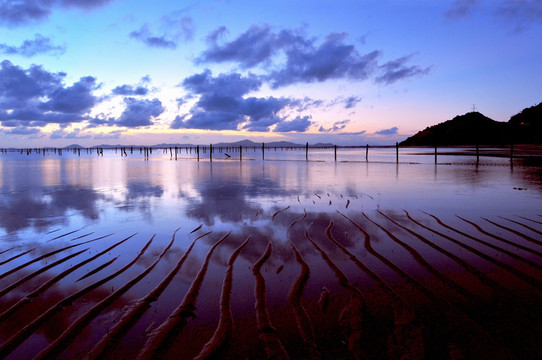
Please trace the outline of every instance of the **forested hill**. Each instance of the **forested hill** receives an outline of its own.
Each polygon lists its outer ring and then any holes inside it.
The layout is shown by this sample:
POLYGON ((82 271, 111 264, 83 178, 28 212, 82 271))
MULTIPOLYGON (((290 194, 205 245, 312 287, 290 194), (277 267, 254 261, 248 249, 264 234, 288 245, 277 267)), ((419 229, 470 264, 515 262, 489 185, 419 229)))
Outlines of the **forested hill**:
POLYGON ((439 124, 427 128, 408 138, 399 145, 409 146, 460 145, 501 145, 513 143, 517 144, 542 143, 542 103, 526 109, 515 115, 507 122, 499 122, 489 118, 478 112, 470 112, 439 124))

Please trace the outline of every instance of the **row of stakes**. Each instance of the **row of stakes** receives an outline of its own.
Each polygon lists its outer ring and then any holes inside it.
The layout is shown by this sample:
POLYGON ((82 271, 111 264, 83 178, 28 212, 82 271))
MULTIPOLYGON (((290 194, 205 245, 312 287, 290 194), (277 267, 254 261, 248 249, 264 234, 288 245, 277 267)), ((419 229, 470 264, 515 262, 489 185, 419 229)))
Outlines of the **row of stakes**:
MULTIPOLYGON (((34 152, 40 154, 46 155, 50 151, 61 156, 64 151, 69 151, 69 149, 55 148, 31 148, 27 149, 22 149, 14 150, 24 154, 29 155, 34 152)), ((209 148, 209 159, 212 163, 212 155, 215 149, 212 143, 208 148, 205 146, 185 147, 186 152, 191 154, 193 149, 196 152, 198 162, 200 159, 200 152, 206 153, 209 148)), ((178 154, 182 151, 182 147, 176 147, 162 148, 163 154, 169 151, 171 158, 175 157, 177 161, 178 154)), ((243 146, 219 148, 219 152, 228 151, 238 151, 240 160, 242 161, 243 146)), ((144 154, 144 158, 148 160, 153 151, 153 147, 139 147, 139 153, 144 154)), ((103 156, 104 148, 95 147, 97 148, 82 148, 88 153, 96 151, 98 156, 103 156)), ((131 155, 134 151, 134 147, 120 147, 121 156, 128 156, 127 150, 129 149, 131 155)), ((399 163, 399 143, 395 143, 396 155, 396 162, 399 163)), ((309 145, 307 141, 305 148, 306 161, 309 161, 309 145)), ((265 151, 270 149, 265 147, 265 143, 262 143, 262 160, 265 160, 265 151)), ((512 161, 514 157, 514 144, 510 145, 510 160, 512 161)), ((280 147, 281 150, 298 150, 302 147, 280 147)), ((476 162, 479 163, 480 153, 478 145, 476 145, 476 162)), ((434 145, 434 153, 435 163, 437 163, 438 151, 438 147, 434 145)), ((369 154, 369 145, 365 146, 365 158, 368 162, 369 154)), ((81 148, 73 148, 73 153, 80 156, 81 152, 81 148)), ((334 160, 337 161, 337 152, 338 146, 334 144, 334 160)), ((7 153, 9 149, 0 149, 0 153, 7 153)), ((225 152, 224 152, 227 157, 232 157, 225 152)), ((252 149, 256 152, 256 146, 252 149)), ((245 152, 249 150, 245 147, 245 152)), ((115 148, 116 153, 119 148, 115 148)), ((362 146, 356 148, 364 148, 362 146)), ((274 147, 276 152, 277 147, 274 147)))

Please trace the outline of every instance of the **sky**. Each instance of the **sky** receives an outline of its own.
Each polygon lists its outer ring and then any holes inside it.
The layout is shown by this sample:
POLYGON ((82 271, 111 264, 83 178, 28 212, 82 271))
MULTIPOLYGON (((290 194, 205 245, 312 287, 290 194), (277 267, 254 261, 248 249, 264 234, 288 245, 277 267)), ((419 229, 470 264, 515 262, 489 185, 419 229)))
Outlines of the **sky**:
POLYGON ((105 144, 148 145, 167 143, 203 144, 243 140, 330 143, 339 145, 394 144, 425 128, 475 110, 495 120, 506 121, 521 110, 542 102, 542 0, 312 0, 267 0, 251 1, 229 0, 184 1, 160 0, 0 0, 0 147, 32 147, 105 144))

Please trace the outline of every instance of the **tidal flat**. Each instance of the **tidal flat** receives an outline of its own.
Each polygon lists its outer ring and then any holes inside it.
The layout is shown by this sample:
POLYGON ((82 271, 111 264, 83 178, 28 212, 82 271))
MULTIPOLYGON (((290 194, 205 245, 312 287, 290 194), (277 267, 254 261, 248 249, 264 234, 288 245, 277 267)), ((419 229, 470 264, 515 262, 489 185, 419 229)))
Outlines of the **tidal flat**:
POLYGON ((307 160, 304 150, 265 149, 241 149, 216 149, 211 162, 208 150, 197 160, 195 153, 182 148, 178 154, 156 148, 149 154, 108 149, 98 156, 96 152, 32 153, 9 152, 0 154, 0 358, 17 359, 47 358, 182 359, 200 358, 249 359, 275 358, 322 359, 537 359, 542 351, 542 310, 542 165, 536 157, 481 156, 478 162, 471 149, 440 149, 436 160, 432 149, 401 149, 398 159, 394 148, 371 149, 367 159, 364 149, 340 149, 336 161, 332 149, 311 149, 307 160))

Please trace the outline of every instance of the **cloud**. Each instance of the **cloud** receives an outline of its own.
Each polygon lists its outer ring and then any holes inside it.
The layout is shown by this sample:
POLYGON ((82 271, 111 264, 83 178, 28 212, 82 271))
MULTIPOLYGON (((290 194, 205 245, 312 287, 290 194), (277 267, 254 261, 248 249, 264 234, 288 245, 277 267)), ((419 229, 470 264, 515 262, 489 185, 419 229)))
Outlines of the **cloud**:
POLYGON ((222 37, 227 31, 225 27, 221 27, 214 31, 207 37, 210 48, 199 57, 197 61, 201 63, 205 63, 214 62, 218 63, 231 61, 240 63, 243 68, 250 68, 268 60, 285 44, 279 41, 280 36, 272 32, 271 27, 267 25, 261 27, 257 26, 253 26, 234 40, 223 45, 218 44, 218 39, 222 37))
POLYGON ((479 0, 455 0, 452 4, 450 8, 446 11, 445 16, 450 19, 456 19, 464 17, 468 15, 479 0))
POLYGON ((9 26, 20 26, 43 20, 49 17, 55 8, 76 8, 89 10, 106 4, 114 0, 62 0, 58 1, 50 0, 20 0, 18 1, 0 0, 0 23, 9 26))
MULTIPOLYGON (((525 30, 535 23, 542 24, 542 1, 538 0, 495 0, 490 2, 491 8, 495 9, 493 15, 501 18, 506 21, 506 24, 513 27, 515 32, 520 32, 525 30)), ((452 4, 450 8, 444 15, 450 19, 457 19, 469 16, 472 12, 474 8, 480 4, 482 0, 455 0, 452 4)))
POLYGON ((382 83, 386 85, 389 85, 403 79, 409 78, 417 76, 421 76, 426 74, 430 72, 430 67, 424 68, 414 65, 410 66, 406 65, 406 64, 413 55, 409 55, 407 56, 401 57, 395 60, 390 61, 379 67, 381 71, 381 75, 377 76, 375 80, 378 83, 382 83))
POLYGON ((60 55, 64 53, 66 49, 65 45, 61 46, 53 44, 50 38, 45 37, 36 33, 33 40, 26 40, 18 47, 5 44, 0 44, 0 53, 3 53, 7 55, 19 55, 27 57, 32 57, 41 54, 60 55))
POLYGON ((97 98, 91 94, 96 85, 96 78, 90 76, 82 77, 82 78, 71 86, 64 88, 58 88, 52 91, 49 95, 50 100, 42 104, 41 108, 48 110, 65 113, 80 114, 87 112, 96 104, 97 98))
POLYGON ((118 119, 114 121, 115 125, 127 127, 137 127, 153 125, 152 119, 160 115, 165 111, 160 100, 156 99, 150 100, 140 100, 131 97, 123 99, 126 104, 126 108, 118 119))
POLYGON ((130 34, 130 38, 138 40, 150 47, 161 48, 175 49, 177 47, 177 43, 172 39, 167 39, 166 35, 158 36, 152 35, 149 29, 149 24, 144 24, 140 29, 136 31, 132 31, 130 34))
POLYGON ((174 49, 179 45, 180 40, 189 41, 193 40, 195 32, 195 24, 191 17, 181 17, 179 12, 174 12, 163 17, 160 21, 158 25, 162 30, 162 35, 154 35, 152 32, 148 23, 143 24, 139 30, 132 31, 130 34, 130 38, 140 41, 150 47, 169 49, 174 49))
POLYGON ((143 96, 148 94, 150 90, 146 87, 151 81, 150 75, 145 75, 147 76, 142 77, 138 85, 132 85, 126 84, 115 87, 112 91, 112 95, 131 96, 143 96))
POLYGON ((277 125, 273 131, 276 132, 305 132, 313 123, 308 119, 312 118, 309 116, 305 116, 303 117, 296 117, 295 119, 288 121, 283 121, 277 124, 277 125))
POLYGON ((2 131, 6 134, 19 135, 33 135, 41 133, 41 130, 37 128, 28 127, 22 126, 19 125, 9 130, 6 130, 2 131))
POLYGON ((377 59, 380 55, 380 51, 374 51, 363 55, 359 54, 353 45, 345 44, 346 33, 340 34, 334 33, 327 36, 324 42, 320 46, 315 46, 311 43, 303 47, 293 47, 286 50, 286 63, 282 69, 271 72, 268 78, 273 89, 297 83, 307 83, 320 82, 337 79, 343 79, 364 80, 369 78, 376 68, 377 64, 377 59))
POLYGON ((115 87, 112 91, 114 95, 133 96, 142 95, 147 95, 148 91, 148 89, 144 87, 140 86, 135 87, 131 85, 123 85, 115 87))
POLYGON ((84 134, 86 133, 81 134, 81 129, 74 129, 73 131, 69 132, 64 131, 64 129, 60 129, 52 132, 49 137, 52 139, 57 139, 61 138, 70 139, 88 139, 92 137, 90 134, 84 134))
POLYGON ((122 134, 122 130, 116 130, 118 131, 114 131, 107 133, 102 133, 94 135, 93 138, 96 140, 106 140, 119 139, 122 134))
POLYGON ((503 3, 496 12, 497 16, 503 18, 508 23, 514 25, 514 31, 519 32, 527 29, 532 25, 536 23, 542 26, 542 1, 538 0, 512 1, 508 0, 503 3))
POLYGON ((344 129, 350 122, 349 118, 344 120, 335 122, 331 128, 327 129, 322 126, 320 127, 318 131, 321 132, 338 132, 344 129))
POLYGON ((396 127, 392 127, 392 128, 380 130, 375 132, 375 134, 380 135, 393 135, 397 134, 398 130, 398 128, 396 127))
POLYGON ((168 30, 172 32, 176 38, 181 39, 188 41, 193 40, 196 31, 196 27, 194 22, 192 18, 185 16, 181 16, 181 11, 177 11, 163 17, 162 22, 168 30))
POLYGON ((303 101, 281 97, 246 97, 249 93, 259 90, 262 84, 261 80, 256 76, 252 74, 245 76, 238 73, 222 74, 214 77, 209 69, 204 72, 187 77, 182 83, 183 87, 190 92, 189 96, 199 97, 197 101, 187 114, 177 116, 171 125, 171 129, 188 128, 218 130, 238 130, 242 129, 252 131, 269 131, 272 126, 287 120, 287 116, 283 114, 284 111, 301 105, 303 101))
POLYGON ((3 125, 44 126, 50 123, 61 123, 80 122, 86 119, 86 115, 99 100, 92 94, 96 87, 96 78, 89 76, 84 77, 70 86, 65 86, 63 82, 66 74, 61 72, 57 73, 51 73, 36 65, 32 65, 27 70, 17 66, 6 60, 0 64, 0 120, 3 125))
POLYGON ((351 96, 346 99, 345 100, 345 109, 349 109, 355 107, 357 103, 361 102, 361 97, 351 96))
POLYGON ((365 130, 361 130, 363 131, 353 132, 344 132, 338 133, 338 135, 345 136, 357 136, 361 135, 366 134, 367 131, 365 130))
MULTIPOLYGON (((207 36, 208 48, 196 59, 196 63, 213 63, 234 62, 244 69, 249 69, 260 65, 266 73, 261 78, 269 83, 273 89, 300 83, 313 83, 344 79, 361 81, 376 77, 381 83, 389 84, 406 77, 425 74, 429 70, 414 66, 408 67, 403 63, 411 57, 407 56, 379 66, 378 61, 382 54, 380 50, 375 50, 363 53, 358 50, 355 45, 348 43, 346 33, 330 33, 320 42, 315 38, 307 37, 301 30, 288 30, 276 31, 269 25, 260 26, 254 25, 231 41, 227 42, 221 41, 227 32, 226 27, 221 27, 207 36), (383 69, 385 74, 380 75, 383 69)), ((347 106, 354 106, 359 98, 351 97, 347 106)))

